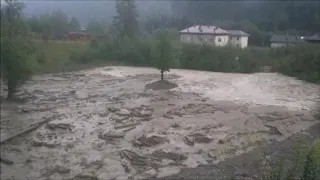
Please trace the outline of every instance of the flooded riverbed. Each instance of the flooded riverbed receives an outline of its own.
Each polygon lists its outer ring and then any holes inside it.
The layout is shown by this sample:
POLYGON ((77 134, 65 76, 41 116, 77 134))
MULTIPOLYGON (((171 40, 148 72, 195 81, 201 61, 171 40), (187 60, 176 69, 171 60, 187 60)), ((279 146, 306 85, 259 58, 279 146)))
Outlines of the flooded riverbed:
POLYGON ((13 164, 1 163, 1 179, 82 179, 86 178, 97 179, 138 179, 167 176, 178 172, 185 167, 196 167, 200 165, 216 163, 225 159, 247 152, 256 147, 285 139, 293 134, 305 130, 316 122, 316 113, 320 99, 319 94, 320 86, 307 83, 274 73, 242 74, 223 73, 183 70, 171 70, 165 77, 168 88, 157 88, 163 85, 153 83, 161 79, 158 70, 147 68, 121 67, 105 67, 77 72, 36 76, 24 86, 18 97, 27 99, 25 103, 1 103, 1 141, 41 121, 46 120, 41 126, 21 136, 12 139, 1 145, 1 157, 10 160, 13 164))

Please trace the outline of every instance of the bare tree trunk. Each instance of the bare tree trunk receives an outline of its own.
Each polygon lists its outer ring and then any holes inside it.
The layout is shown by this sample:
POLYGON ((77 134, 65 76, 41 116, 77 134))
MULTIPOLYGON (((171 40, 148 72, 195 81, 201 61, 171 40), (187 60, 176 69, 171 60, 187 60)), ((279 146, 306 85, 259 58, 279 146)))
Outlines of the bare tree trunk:
POLYGON ((8 90, 7 100, 8 98, 9 100, 13 98, 14 92, 14 88, 11 86, 13 86, 11 81, 9 79, 7 83, 9 84, 7 84, 8 90))
POLYGON ((165 80, 164 79, 164 70, 161 70, 161 81, 165 80))

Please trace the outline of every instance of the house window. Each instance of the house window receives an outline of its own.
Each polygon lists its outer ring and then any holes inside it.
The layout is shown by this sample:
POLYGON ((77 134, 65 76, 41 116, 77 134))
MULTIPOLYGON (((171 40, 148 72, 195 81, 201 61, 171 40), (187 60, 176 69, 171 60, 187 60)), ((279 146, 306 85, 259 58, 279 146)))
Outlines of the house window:
POLYGON ((218 42, 221 42, 221 38, 218 38, 218 42))
POLYGON ((240 37, 237 37, 237 40, 240 40, 240 37))

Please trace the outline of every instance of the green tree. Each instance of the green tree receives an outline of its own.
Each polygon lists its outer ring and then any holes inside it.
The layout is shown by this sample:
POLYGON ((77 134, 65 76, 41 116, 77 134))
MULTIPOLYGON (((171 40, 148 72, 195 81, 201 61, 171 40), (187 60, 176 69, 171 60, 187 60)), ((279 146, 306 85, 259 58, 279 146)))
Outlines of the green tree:
POLYGON ((165 32, 161 32, 163 33, 159 33, 159 41, 156 47, 155 58, 155 67, 159 69, 161 74, 161 80, 164 80, 164 72, 169 71, 170 69, 174 64, 174 59, 172 43, 169 38, 168 34, 165 32))
POLYGON ((134 0, 117 0, 116 3, 116 8, 117 14, 114 18, 113 21, 115 29, 115 32, 118 37, 123 38, 126 36, 130 38, 132 38, 137 35, 139 27, 138 20, 138 14, 134 0))
POLYGON ((107 23, 102 21, 103 22, 100 22, 96 20, 92 19, 88 24, 87 27, 87 31, 92 34, 95 35, 101 35, 106 33, 107 29, 107 23))
POLYGON ((28 22, 30 29, 32 32, 38 32, 38 33, 42 32, 42 28, 39 20, 37 16, 31 16, 33 17, 29 18, 27 22, 28 22))
POLYGON ((51 15, 48 13, 44 14, 43 14, 39 16, 39 23, 41 28, 41 32, 44 40, 47 41, 53 36, 53 27, 52 29, 53 25, 51 23, 51 15))
POLYGON ((6 3, 1 9, 1 76, 7 84, 8 90, 8 99, 12 99, 14 94, 19 86, 23 84, 31 74, 31 72, 28 60, 28 56, 32 51, 30 44, 27 40, 27 27, 25 23, 22 19, 21 14, 23 8, 23 4, 13 0, 6 0, 5 3, 6 3))
POLYGON ((53 35, 58 36, 62 35, 68 32, 68 26, 69 24, 67 15, 63 12, 63 11, 59 10, 54 12, 51 14, 50 22, 53 34, 53 35))
POLYGON ((73 18, 69 21, 69 31, 80 31, 81 27, 79 22, 75 17, 71 17, 73 18))

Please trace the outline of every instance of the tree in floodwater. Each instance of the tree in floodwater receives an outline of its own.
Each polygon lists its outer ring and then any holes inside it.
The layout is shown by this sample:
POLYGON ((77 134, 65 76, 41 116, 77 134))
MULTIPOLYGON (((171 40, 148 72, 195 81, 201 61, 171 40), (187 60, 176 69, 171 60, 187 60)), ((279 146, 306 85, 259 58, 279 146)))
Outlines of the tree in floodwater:
POLYGON ((171 67, 172 67, 174 63, 174 59, 172 43, 168 35, 165 31, 159 33, 158 38, 159 39, 156 47, 155 54, 156 52, 155 61, 155 67, 159 69, 161 74, 161 80, 164 80, 164 72, 169 71, 171 67))
POLYGON ((30 62, 28 60, 29 54, 33 51, 32 47, 30 43, 27 39, 27 27, 21 16, 22 9, 25 8, 23 4, 13 0, 5 0, 5 4, 1 8, 1 73, 1 77, 7 85, 8 90, 8 94, 7 98, 12 99, 14 94, 19 86, 23 84, 31 74, 30 62))

